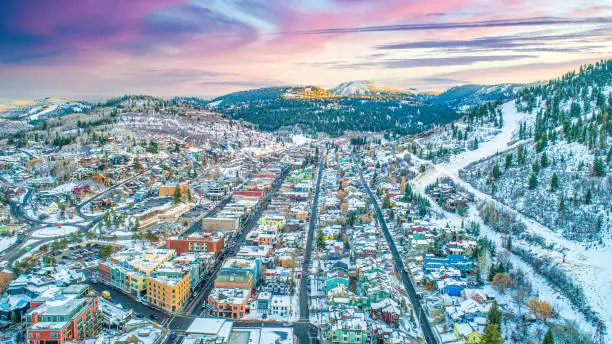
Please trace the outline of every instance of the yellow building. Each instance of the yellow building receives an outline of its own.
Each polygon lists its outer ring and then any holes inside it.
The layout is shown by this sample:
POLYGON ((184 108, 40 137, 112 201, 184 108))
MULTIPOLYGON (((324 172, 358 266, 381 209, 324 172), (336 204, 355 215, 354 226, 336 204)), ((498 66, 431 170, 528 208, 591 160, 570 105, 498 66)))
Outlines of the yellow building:
POLYGON ((133 249, 121 251, 115 253, 111 256, 109 261, 101 263, 99 267, 100 271, 100 278, 109 282, 116 287, 139 296, 146 290, 146 278, 150 275, 160 266, 174 257, 176 250, 168 249, 149 249, 144 251, 133 249))
POLYGON ((161 275, 146 277, 147 300, 150 304, 163 309, 169 312, 175 312, 179 310, 185 301, 190 295, 190 272, 181 272, 181 275, 177 276, 161 275))
POLYGON ((181 195, 186 195, 188 187, 187 183, 182 183, 184 184, 180 184, 164 185, 159 187, 158 191, 159 197, 168 196, 172 197, 175 194, 177 187, 179 188, 181 195))
POLYGON ((264 216, 259 220, 259 224, 266 225, 270 225, 275 227, 278 229, 282 229, 285 225, 286 224, 286 220, 284 216, 280 216, 266 215, 268 216, 264 216))
POLYGON ((457 338, 465 344, 480 344, 482 340, 482 335, 477 331, 468 323, 454 323, 454 332, 457 338))

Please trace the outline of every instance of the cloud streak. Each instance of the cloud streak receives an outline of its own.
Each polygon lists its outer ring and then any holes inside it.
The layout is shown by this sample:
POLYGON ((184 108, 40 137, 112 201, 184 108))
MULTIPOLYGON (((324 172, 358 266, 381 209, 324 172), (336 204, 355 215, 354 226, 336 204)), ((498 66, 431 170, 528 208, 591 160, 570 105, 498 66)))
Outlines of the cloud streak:
POLYGON ((478 21, 439 23, 407 24, 366 26, 360 27, 330 28, 289 32, 295 34, 312 34, 316 35, 337 34, 380 32, 403 31, 417 31, 438 30, 459 29, 482 28, 507 27, 530 26, 570 25, 587 24, 608 24, 612 23, 612 18, 599 17, 582 19, 577 18, 536 17, 538 18, 510 19, 502 19, 478 21))
POLYGON ((444 66, 466 66, 481 62, 510 61, 531 58, 535 58, 537 55, 525 54, 515 55, 474 55, 450 57, 413 58, 397 59, 388 59, 377 61, 353 62, 331 62, 326 64, 327 68, 338 69, 357 69, 370 68, 368 69, 385 68, 393 69, 406 68, 435 67, 444 66))

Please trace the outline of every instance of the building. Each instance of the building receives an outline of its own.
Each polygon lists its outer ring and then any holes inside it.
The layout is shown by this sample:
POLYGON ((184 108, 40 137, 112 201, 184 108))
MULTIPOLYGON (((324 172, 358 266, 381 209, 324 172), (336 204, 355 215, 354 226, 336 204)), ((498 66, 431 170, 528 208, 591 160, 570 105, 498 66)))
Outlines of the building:
POLYGON ((133 249, 121 251, 114 254, 106 261, 99 264, 99 275, 102 280, 122 290, 127 293, 132 293, 139 297, 146 291, 147 283, 147 277, 153 273, 159 266, 173 258, 175 254, 175 250, 163 249, 149 249, 144 251, 133 249))
POLYGON ((224 344, 229 343, 229 341, 233 326, 233 322, 224 319, 208 318, 195 318, 191 324, 185 332, 186 336, 185 343, 214 344, 224 344))
POLYGON ((177 189, 178 188, 181 195, 187 195, 188 185, 185 183, 181 184, 179 184, 163 185, 158 188, 158 195, 161 197, 173 197, 177 189))
POLYGON ((207 218, 202 219, 202 231, 221 231, 226 232, 231 231, 235 231, 239 228, 240 224, 240 217, 213 217, 207 218))
POLYGON ((181 237, 174 237, 166 240, 166 249, 174 249, 179 255, 188 252, 212 252, 217 256, 220 254, 224 247, 224 235, 220 232, 215 233, 209 232, 204 232, 204 233, 181 237))
POLYGON ((251 271, 243 270, 220 270, 214 282, 214 286, 218 288, 235 288, 252 289, 254 285, 254 276, 251 271))
POLYGON ((286 296, 272 296, 271 300, 270 307, 271 314, 282 317, 287 316, 292 312, 292 308, 290 298, 286 296))
POLYGON ((261 261, 258 259, 231 258, 230 258, 225 261, 219 272, 250 272, 253 277, 253 287, 257 286, 259 278, 259 272, 261 265, 261 261))
POLYGON ((208 299, 208 304, 209 310, 212 314, 212 315, 224 318, 239 319, 244 317, 249 310, 249 306, 247 304, 251 295, 251 289, 229 288, 214 288, 211 293, 208 299))
POLYGON ((330 330, 331 343, 336 344, 365 344, 367 340, 367 333, 366 335, 367 325, 364 319, 358 318, 349 318, 347 319, 341 319, 331 325, 330 330))
POLYGON ((26 316, 26 342, 29 344, 62 344, 68 341, 82 340, 89 338, 95 338, 102 328, 102 318, 97 297, 74 298, 74 295, 62 295, 61 299, 57 299, 42 301, 33 301, 29 304, 31 309, 26 316))
POLYGON ((184 270, 172 269, 161 271, 160 269, 151 276, 147 277, 146 283, 147 297, 147 301, 151 304, 170 312, 175 312, 179 310, 185 301, 190 295, 190 273, 184 270))

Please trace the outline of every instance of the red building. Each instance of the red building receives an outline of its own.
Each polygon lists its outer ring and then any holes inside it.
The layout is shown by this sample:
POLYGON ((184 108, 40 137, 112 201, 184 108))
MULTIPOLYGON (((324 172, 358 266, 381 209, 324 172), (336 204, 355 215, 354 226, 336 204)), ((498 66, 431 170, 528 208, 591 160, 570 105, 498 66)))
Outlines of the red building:
POLYGON ((49 304, 45 301, 32 301, 30 304, 31 309, 26 316, 26 342, 29 344, 62 344, 68 341, 74 341, 83 340, 89 338, 95 338, 101 330, 102 326, 102 316, 100 311, 97 297, 70 298, 74 295, 64 295, 64 299, 57 300, 53 300, 49 304))
POLYGON ((263 197, 264 195, 264 190, 240 190, 242 191, 238 191, 234 192, 234 196, 256 197, 263 197))
POLYGON ((224 236, 221 232, 215 233, 204 232, 195 236, 178 237, 172 238, 166 240, 166 248, 176 250, 177 254, 179 255, 186 252, 212 252, 218 256, 224 248, 224 236))

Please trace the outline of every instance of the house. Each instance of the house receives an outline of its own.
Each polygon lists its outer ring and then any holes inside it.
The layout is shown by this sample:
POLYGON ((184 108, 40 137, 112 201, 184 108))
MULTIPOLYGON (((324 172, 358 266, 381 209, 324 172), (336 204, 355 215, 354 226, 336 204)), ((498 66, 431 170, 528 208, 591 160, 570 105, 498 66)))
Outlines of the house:
POLYGON ((450 254, 446 257, 440 257, 424 256, 423 269, 426 273, 436 271, 444 268, 451 267, 459 270, 463 272, 468 272, 472 270, 473 264, 471 260, 468 256, 459 254, 450 254))
POLYGON ((367 340, 367 336, 366 332, 367 328, 367 324, 363 317, 350 317, 352 318, 340 319, 336 322, 331 324, 329 330, 331 342, 334 344, 365 344, 367 340))
POLYGON ((457 339, 461 340, 464 344, 480 344, 482 340, 482 334, 475 330, 470 323, 454 323, 454 332, 457 338, 457 339))
POLYGON ((290 300, 290 297, 286 296, 272 296, 271 300, 270 307, 271 314, 282 317, 287 316, 292 312, 292 308, 290 300))

